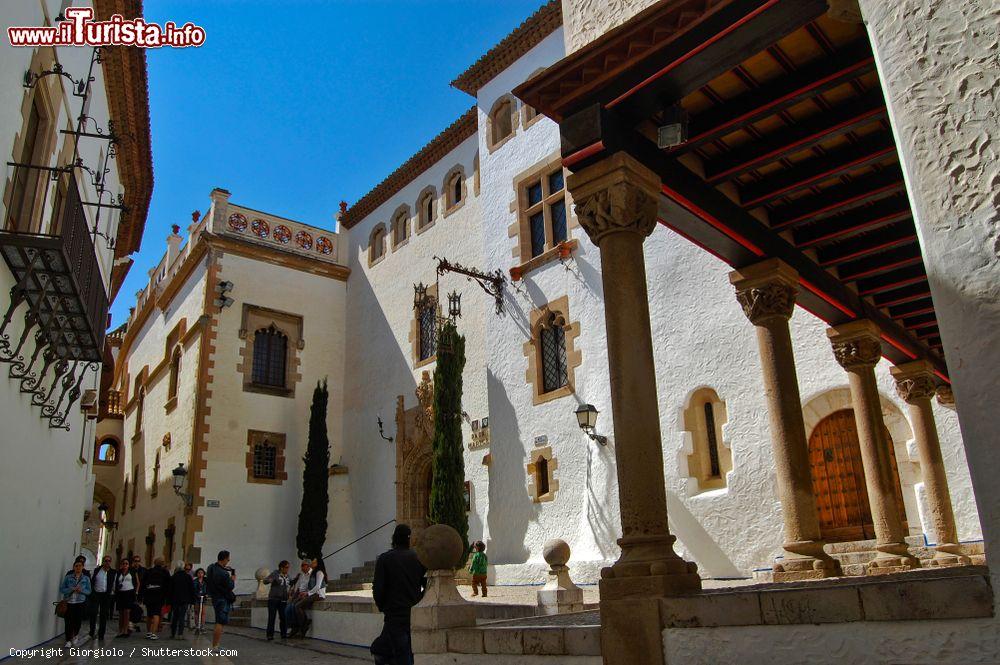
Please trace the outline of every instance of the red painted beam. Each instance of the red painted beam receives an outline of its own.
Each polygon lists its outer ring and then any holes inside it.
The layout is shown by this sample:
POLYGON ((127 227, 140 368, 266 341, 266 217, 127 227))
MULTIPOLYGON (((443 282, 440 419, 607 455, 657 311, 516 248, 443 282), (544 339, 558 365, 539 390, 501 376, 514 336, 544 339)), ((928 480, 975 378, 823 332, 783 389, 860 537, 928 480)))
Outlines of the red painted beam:
MULTIPOLYGON (((857 183, 851 183, 850 191, 846 191, 849 186, 828 189, 819 195, 803 197, 790 204, 769 210, 769 218, 772 229, 779 231, 808 222, 816 221, 893 195, 903 191, 905 187, 900 175, 900 180, 860 191, 857 183), (815 205, 809 204, 815 201, 815 205)), ((865 177, 864 181, 874 179, 865 177)))

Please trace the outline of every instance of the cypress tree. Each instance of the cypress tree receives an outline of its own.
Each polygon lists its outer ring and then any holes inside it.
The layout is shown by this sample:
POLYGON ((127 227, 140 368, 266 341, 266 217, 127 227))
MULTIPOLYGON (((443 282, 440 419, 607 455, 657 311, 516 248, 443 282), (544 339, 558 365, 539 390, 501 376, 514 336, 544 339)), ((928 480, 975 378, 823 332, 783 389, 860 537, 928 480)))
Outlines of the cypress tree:
POLYGON ((468 516, 465 510, 464 491, 465 476, 462 431, 461 427, 463 376, 465 361, 465 338, 458 333, 454 323, 446 322, 439 331, 437 359, 434 375, 434 402, 435 432, 433 442, 433 466, 429 516, 431 524, 446 524, 454 528, 462 537, 466 554, 459 566, 463 566, 468 550, 468 516))
POLYGON ((314 391, 310 417, 307 448, 303 461, 303 490, 296 542, 299 556, 303 558, 318 558, 322 556, 322 549, 326 538, 328 502, 328 470, 330 453, 326 422, 328 399, 327 383, 325 379, 318 383, 314 391))

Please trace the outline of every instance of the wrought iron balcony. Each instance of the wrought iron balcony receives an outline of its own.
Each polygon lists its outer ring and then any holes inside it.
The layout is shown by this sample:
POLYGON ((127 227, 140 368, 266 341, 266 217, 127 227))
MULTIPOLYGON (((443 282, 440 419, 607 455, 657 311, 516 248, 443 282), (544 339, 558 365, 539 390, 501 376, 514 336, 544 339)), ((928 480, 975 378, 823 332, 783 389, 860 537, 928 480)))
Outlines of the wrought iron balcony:
POLYGON ((20 382, 20 390, 28 394, 50 426, 69 429, 66 420, 71 408, 80 397, 86 372, 98 369, 102 358, 104 334, 109 303, 75 175, 71 169, 43 168, 9 163, 14 171, 5 201, 7 210, 0 236, 0 253, 16 281, 10 292, 10 303, 0 323, 0 361, 10 364, 9 375, 20 382), (14 322, 19 309, 23 309, 23 323, 18 331, 14 322), (51 221, 45 234, 46 218, 51 221))

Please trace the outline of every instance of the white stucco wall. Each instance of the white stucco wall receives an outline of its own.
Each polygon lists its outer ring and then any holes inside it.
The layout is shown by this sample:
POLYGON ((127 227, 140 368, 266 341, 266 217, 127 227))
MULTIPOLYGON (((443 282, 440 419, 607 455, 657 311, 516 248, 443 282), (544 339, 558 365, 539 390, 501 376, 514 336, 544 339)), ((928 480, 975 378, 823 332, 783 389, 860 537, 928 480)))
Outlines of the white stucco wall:
POLYGON ((565 34, 566 53, 572 53, 614 28, 624 23, 642 10, 655 3, 656 0, 562 0, 562 9, 565 34))
MULTIPOLYGON (((328 549, 337 549, 396 516, 395 471, 395 444, 381 439, 375 421, 381 415, 387 436, 395 437, 396 396, 404 395, 407 410, 417 404, 414 392, 425 370, 433 376, 434 362, 415 369, 410 332, 413 319, 414 283, 435 284, 436 255, 469 267, 482 267, 481 252, 480 200, 475 191, 474 163, 479 143, 471 136, 344 234, 348 265, 352 272, 348 285, 346 317, 350 331, 347 342, 343 463, 349 467, 348 475, 339 477, 350 485, 351 510, 341 518, 340 531, 328 537, 328 549), (466 198, 462 206, 445 216, 443 188, 444 177, 457 165, 464 167, 466 198), (427 186, 433 186, 436 194, 434 225, 417 234, 417 199, 427 186), (390 225, 393 215, 402 203, 410 207, 410 240, 393 250, 390 225), (373 266, 368 266, 368 244, 372 229, 381 222, 389 232, 385 257, 373 266)), ((462 294, 462 315, 457 328, 466 338, 466 364, 463 376, 463 409, 472 421, 487 416, 485 369, 488 338, 484 336, 483 319, 494 305, 478 286, 454 273, 439 277, 439 297, 447 308, 446 294, 455 289, 462 294)), ((344 572, 388 549, 391 525, 327 560, 331 576, 344 572)), ((488 491, 482 459, 485 450, 466 454, 466 477, 473 483, 469 538, 480 538, 488 491)), ((465 441, 469 441, 470 427, 464 422, 465 441)))
MULTIPOLYGON (((12 576, 6 591, 18 602, 7 603, 0 611, 0 652, 6 654, 9 648, 31 646, 49 639, 64 629, 54 615, 52 603, 58 596, 58 585, 79 549, 83 512, 89 507, 93 483, 91 464, 94 421, 85 422, 77 402, 66 421, 70 431, 49 428, 28 396, 19 392, 17 382, 7 377, 7 364, 0 368, 0 420, 3 424, 0 449, 10 462, 0 469, 4 500, 0 504, 0 565, 12 571, 30 564, 38 573, 34 576, 12 576)), ((23 127, 22 105, 31 93, 21 85, 25 71, 30 68, 34 49, 13 49, 4 38, 0 43, 0 78, 8 83, 0 87, 0 151, 4 162, 16 160, 15 138, 23 127)), ((70 94, 70 83, 61 77, 47 77, 51 89, 54 153, 49 162, 53 166, 70 137, 55 132, 60 129, 71 129, 80 110, 80 99, 70 94)), ((45 16, 54 17, 62 7, 59 0, 38 0, 4 4, 4 25, 45 25, 45 16)), ((58 49, 58 61, 76 78, 86 77, 91 55, 90 49, 58 49)), ((88 113, 105 127, 108 116, 103 73, 97 66, 88 113)), ((105 142, 81 140, 80 155, 88 166, 95 169, 105 142)), ((100 241, 96 249, 105 284, 111 259, 111 251, 100 241)), ((0 293, 7 295, 14 282, 6 266, 0 264, 0 293)), ((20 333, 24 314, 19 310, 7 332, 16 340, 20 333)), ((115 162, 106 182, 113 193, 121 191, 115 162)), ((84 182, 79 187, 85 201, 95 201, 94 188, 84 182)), ((97 387, 98 375, 92 372, 80 386, 85 389, 97 387)), ((36 73, 52 64, 52 55, 46 55, 36 73)), ((0 215, 6 219, 6 206, 0 200, 0 215)), ((12 169, 5 167, 5 178, 12 177, 12 169)), ((6 312, 8 299, 0 300, 6 312)), ((87 207, 88 217, 96 208, 87 207)))
POLYGON ((947 3, 940 0, 906 0, 894 3, 860 1, 868 28, 894 131, 941 332, 985 535, 987 556, 995 571, 1000 564, 1000 494, 996 482, 1000 461, 996 430, 996 404, 1000 396, 1000 352, 994 335, 1000 327, 1000 209, 996 197, 1000 158, 995 138, 1000 132, 997 110, 1000 87, 1000 9, 992 2, 947 3))

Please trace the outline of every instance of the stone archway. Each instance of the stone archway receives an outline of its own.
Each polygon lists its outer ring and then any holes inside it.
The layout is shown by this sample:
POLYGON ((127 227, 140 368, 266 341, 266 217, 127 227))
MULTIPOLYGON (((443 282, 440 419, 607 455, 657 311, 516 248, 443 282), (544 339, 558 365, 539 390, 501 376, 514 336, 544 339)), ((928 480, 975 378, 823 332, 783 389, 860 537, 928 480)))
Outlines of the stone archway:
POLYGON ((412 530, 414 543, 420 531, 428 525, 430 490, 432 475, 432 445, 434 430, 433 401, 433 385, 429 372, 425 371, 420 384, 416 388, 417 405, 406 410, 404 396, 397 397, 396 424, 396 522, 408 524, 412 530))

